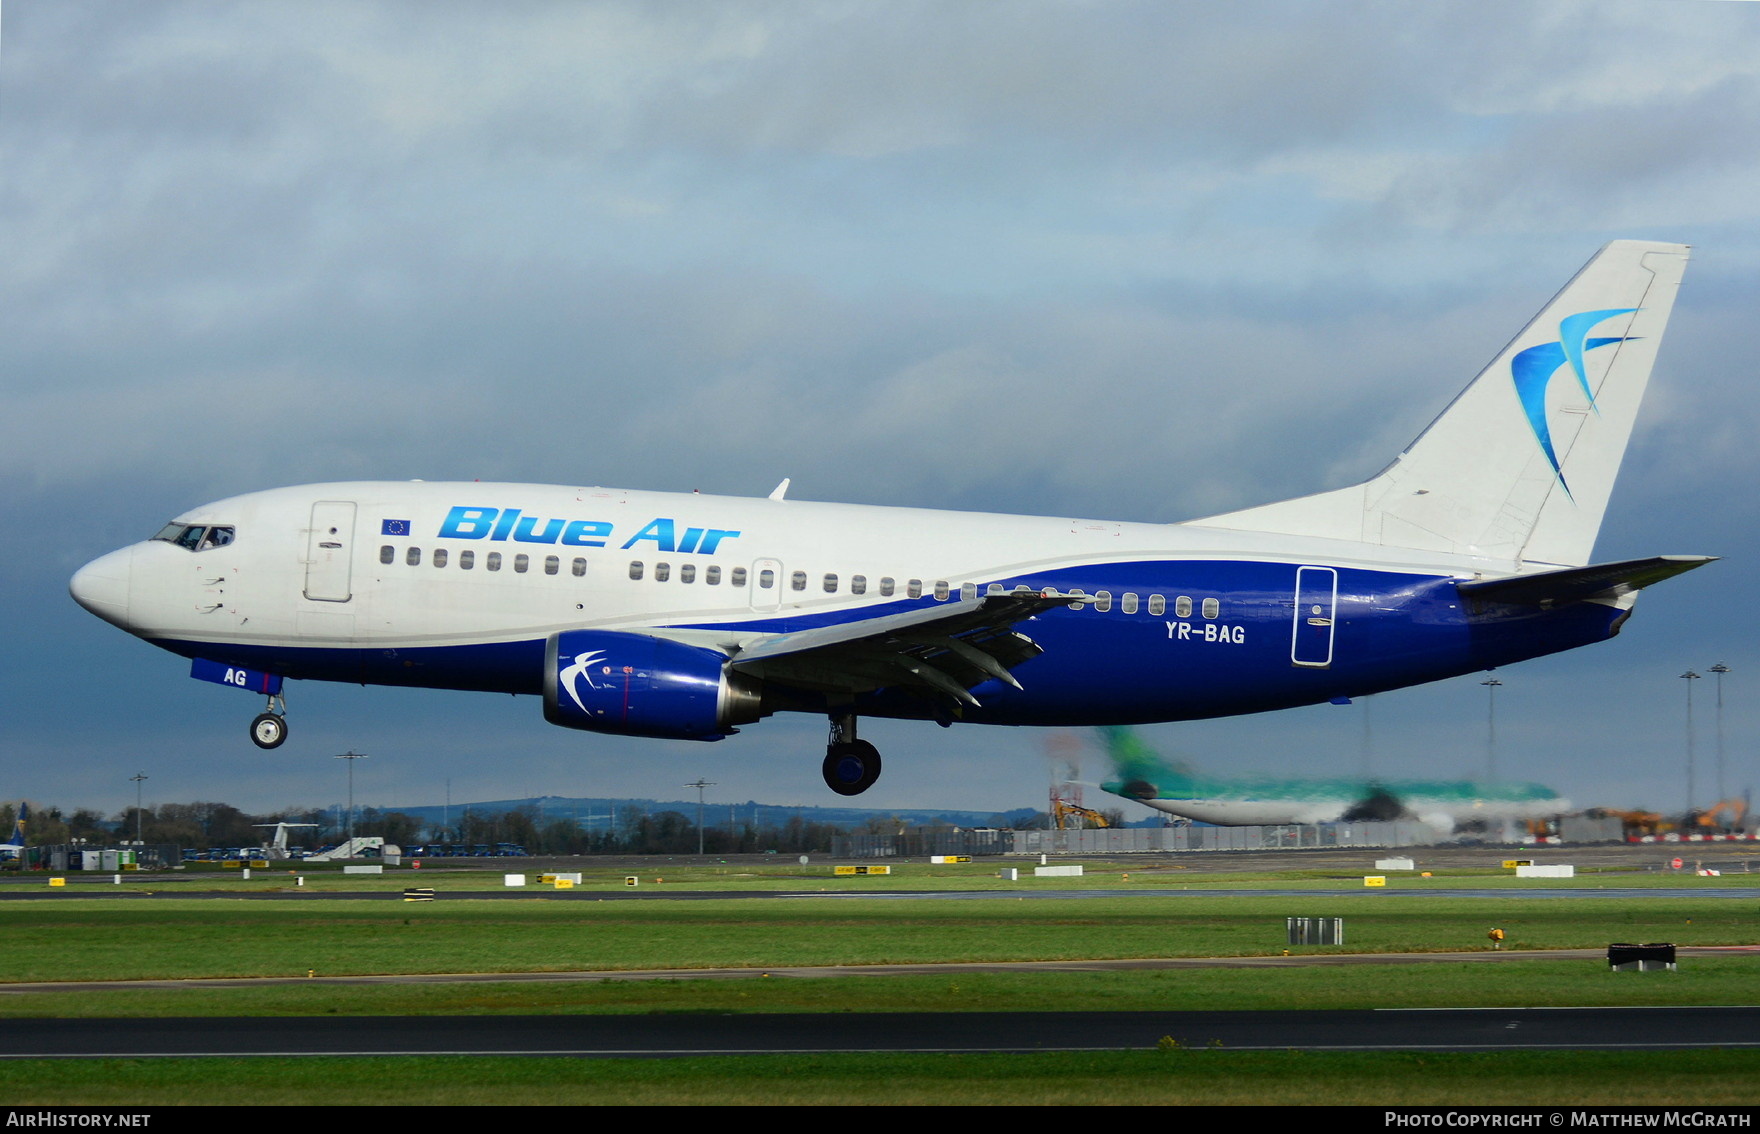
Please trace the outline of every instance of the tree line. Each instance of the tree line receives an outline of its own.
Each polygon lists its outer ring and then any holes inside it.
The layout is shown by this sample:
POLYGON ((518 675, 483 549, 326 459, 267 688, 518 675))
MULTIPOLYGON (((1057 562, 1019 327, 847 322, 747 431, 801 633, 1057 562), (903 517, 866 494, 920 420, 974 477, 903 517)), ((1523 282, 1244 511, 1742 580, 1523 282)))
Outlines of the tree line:
MULTIPOLYGON (((388 843, 404 847, 437 844, 476 846, 520 845, 533 855, 651 854, 695 854, 699 844, 697 825, 688 815, 672 810, 621 809, 614 824, 585 827, 573 817, 547 816, 536 804, 498 811, 464 806, 448 823, 432 823, 403 811, 366 807, 355 810, 354 833, 381 837, 388 843)), ((133 841, 203 850, 260 846, 272 840, 275 822, 313 825, 290 832, 289 845, 314 849, 342 841, 349 829, 343 808, 288 809, 256 815, 222 802, 199 801, 138 808, 130 806, 110 816, 84 808, 65 813, 60 807, 32 805, 25 825, 28 846, 133 841)), ((826 853, 836 836, 852 833, 892 835, 907 825, 901 819, 880 817, 849 826, 794 817, 779 823, 736 822, 704 825, 701 844, 707 854, 790 853, 826 853)), ((6 817, 16 814, 17 802, 0 803, 6 817)))
MULTIPOLYGON (((138 808, 130 806, 108 817, 94 809, 82 808, 67 812, 60 807, 31 804, 26 821, 26 841, 31 846, 68 844, 78 842, 101 844, 127 840, 186 848, 239 847, 255 846, 269 841, 273 832, 257 825, 281 822, 318 824, 313 834, 324 835, 338 828, 338 817, 324 809, 290 809, 263 815, 252 814, 222 802, 200 801, 138 808)), ((17 813, 18 801, 0 802, 0 810, 8 822, 17 813)))

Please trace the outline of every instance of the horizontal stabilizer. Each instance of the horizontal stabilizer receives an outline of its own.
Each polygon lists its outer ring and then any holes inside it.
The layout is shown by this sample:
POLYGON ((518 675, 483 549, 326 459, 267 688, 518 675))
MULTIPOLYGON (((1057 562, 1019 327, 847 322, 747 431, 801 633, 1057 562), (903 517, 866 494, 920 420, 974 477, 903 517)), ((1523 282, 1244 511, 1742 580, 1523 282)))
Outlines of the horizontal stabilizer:
POLYGON ((1718 557, 1702 556, 1659 556, 1645 559, 1541 572, 1478 582, 1464 582, 1457 586, 1462 596, 1477 602, 1540 606, 1555 606, 1630 593, 1714 561, 1718 557))

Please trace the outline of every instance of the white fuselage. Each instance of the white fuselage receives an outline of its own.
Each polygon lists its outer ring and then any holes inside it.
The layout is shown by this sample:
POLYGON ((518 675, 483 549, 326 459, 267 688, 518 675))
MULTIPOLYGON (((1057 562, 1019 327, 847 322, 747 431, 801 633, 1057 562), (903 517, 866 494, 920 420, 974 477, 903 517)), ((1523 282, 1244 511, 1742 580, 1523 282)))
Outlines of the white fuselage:
MULTIPOLYGON (((148 640, 378 650, 531 640, 565 628, 669 629, 669 634, 728 649, 767 636, 766 621, 882 606, 906 597, 914 579, 924 598, 958 596, 962 588, 1076 568, 1104 575, 1110 565, 1176 561, 1307 563, 1456 578, 1510 573, 1513 563, 1174 524, 1146 524, 567 487, 484 483, 358 482, 280 489, 238 496, 182 513, 177 523, 235 528, 227 545, 194 551, 160 539, 132 545, 89 564, 74 583, 82 602, 107 619, 148 640), (350 505, 341 524, 313 517, 326 503, 350 505), (469 510, 465 520, 446 525, 455 508, 469 510), (408 525, 400 534, 384 534, 395 520, 408 525), (692 531, 698 548, 679 549, 692 531)), ((1146 583, 1135 616, 1109 610, 1111 618, 1150 618, 1146 583)))

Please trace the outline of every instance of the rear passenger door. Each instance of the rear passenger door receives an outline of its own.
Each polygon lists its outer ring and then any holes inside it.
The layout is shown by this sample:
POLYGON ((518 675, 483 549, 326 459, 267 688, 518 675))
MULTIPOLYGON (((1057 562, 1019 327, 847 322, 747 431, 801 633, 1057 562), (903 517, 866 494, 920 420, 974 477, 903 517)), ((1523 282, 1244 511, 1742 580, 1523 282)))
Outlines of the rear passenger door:
POLYGON ((1303 566, 1298 568, 1296 579, 1291 652, 1292 664, 1299 667, 1325 668, 1330 666, 1333 658, 1338 579, 1336 570, 1328 567, 1303 566))

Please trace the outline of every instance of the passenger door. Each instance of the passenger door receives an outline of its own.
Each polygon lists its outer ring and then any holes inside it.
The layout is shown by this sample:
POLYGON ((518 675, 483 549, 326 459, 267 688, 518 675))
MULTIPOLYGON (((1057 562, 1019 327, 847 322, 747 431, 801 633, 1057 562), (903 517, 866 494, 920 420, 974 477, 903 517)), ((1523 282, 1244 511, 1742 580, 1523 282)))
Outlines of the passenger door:
POLYGON ((351 597, 351 565, 356 503, 340 501, 320 501, 313 504, 308 532, 307 565, 304 595, 309 600, 346 603, 351 597))
POLYGON ((1300 667, 1325 668, 1330 666, 1333 657, 1337 592, 1337 570, 1327 567, 1303 566, 1298 569, 1296 577, 1291 656, 1293 664, 1300 667))

